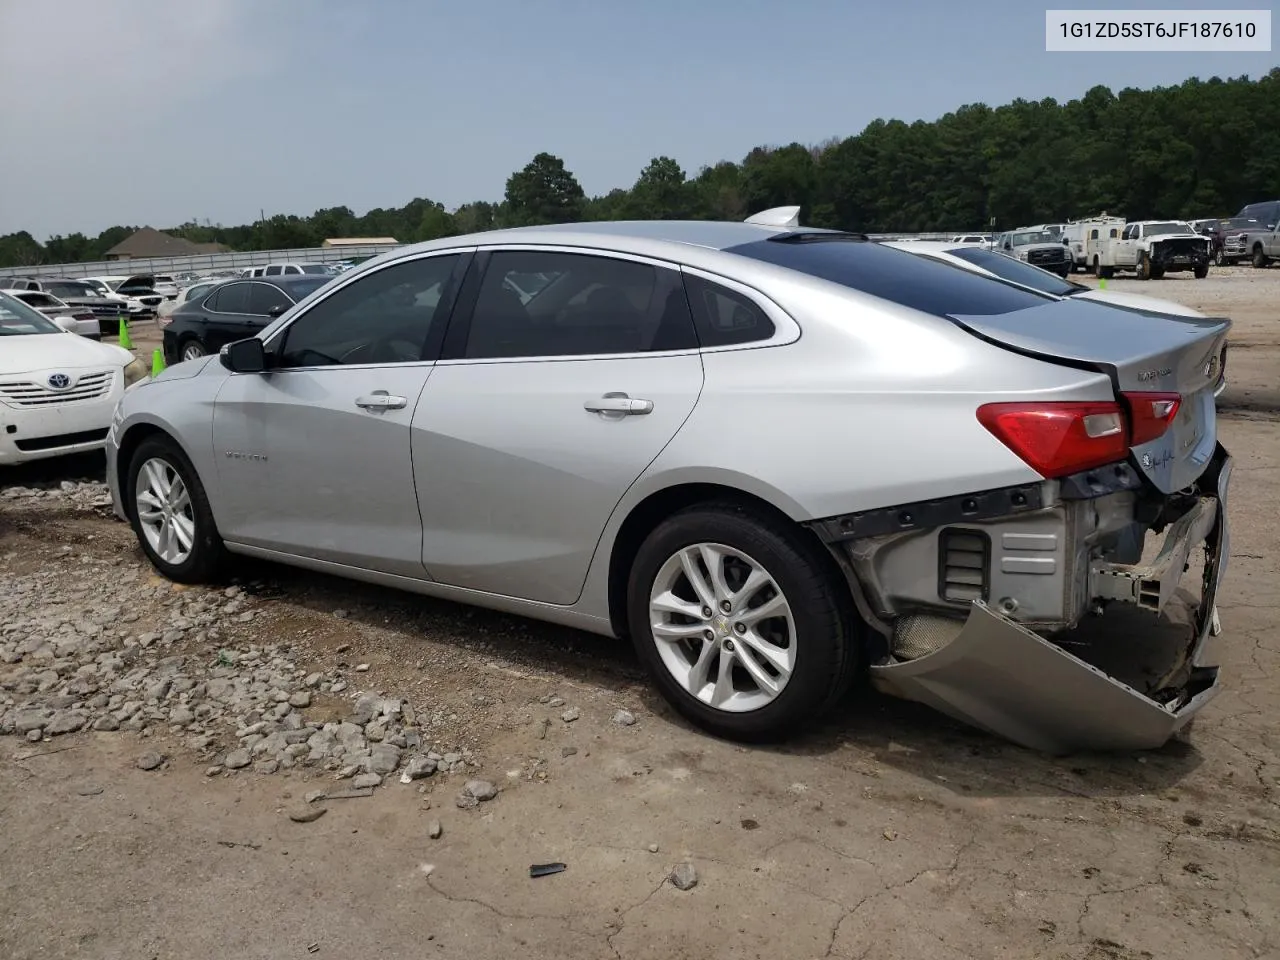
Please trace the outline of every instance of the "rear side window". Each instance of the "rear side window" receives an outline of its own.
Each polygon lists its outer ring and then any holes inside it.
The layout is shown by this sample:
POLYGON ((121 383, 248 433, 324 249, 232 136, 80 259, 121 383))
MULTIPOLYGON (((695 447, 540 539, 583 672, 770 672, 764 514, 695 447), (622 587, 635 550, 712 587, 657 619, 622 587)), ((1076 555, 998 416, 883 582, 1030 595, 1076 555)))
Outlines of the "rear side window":
POLYGON ((872 242, 851 240, 817 240, 804 242, 770 239, 728 248, 728 252, 810 275, 881 299, 936 316, 991 316, 1042 306, 1050 298, 1011 286, 995 279, 872 242))
POLYGON ((744 295, 697 276, 685 274, 684 281, 700 344, 704 347, 726 346, 768 340, 775 332, 774 324, 761 308, 744 295))

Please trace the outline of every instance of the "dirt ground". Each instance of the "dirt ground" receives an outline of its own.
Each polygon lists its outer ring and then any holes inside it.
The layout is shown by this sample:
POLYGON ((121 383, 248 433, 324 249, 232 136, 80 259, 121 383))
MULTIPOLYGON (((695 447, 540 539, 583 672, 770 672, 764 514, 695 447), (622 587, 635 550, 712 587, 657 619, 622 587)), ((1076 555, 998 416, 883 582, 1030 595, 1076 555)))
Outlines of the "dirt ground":
MULTIPOLYGON (((1237 461, 1231 489, 1232 558, 1221 601, 1225 687, 1185 738, 1147 755, 1044 757, 949 722, 928 710, 859 691, 823 729, 783 748, 746 748, 701 735, 674 716, 647 686, 629 649, 570 631, 272 566, 243 565, 253 619, 222 624, 219 644, 285 644, 298 665, 413 704, 435 743, 470 754, 470 768, 403 784, 393 777, 366 797, 320 801, 325 815, 305 824, 289 819, 309 790, 335 789, 334 774, 321 769, 208 773, 210 760, 160 723, 138 732, 76 732, 35 742, 0 736, 0 958, 513 958, 842 958, 872 960, 1047 957, 1077 960, 1280 958, 1280 736, 1277 732, 1280 584, 1280 269, 1226 268, 1205 279, 1115 280, 1109 285, 1177 300, 1235 321, 1219 433, 1237 461), (455 803, 465 779, 480 776, 499 786, 497 798, 465 810, 455 803), (684 861, 695 865, 698 885, 682 891, 665 880, 684 861), (532 879, 529 865, 562 861, 563 873, 532 879), (137 766, 148 750, 166 758, 156 770, 137 766), (613 721, 619 708, 636 716, 633 726, 613 721)), ((4 499, 6 488, 101 476, 101 461, 90 457, 0 476, 0 599, 17 584, 47 584, 49 630, 67 626, 59 588, 101 589, 148 630, 166 610, 171 592, 146 566, 129 530, 90 502, 37 496, 4 499)), ((154 338, 137 329, 133 340, 147 356, 154 338)), ((308 716, 330 709, 333 697, 314 702, 308 716)), ((217 644, 181 649, 210 657, 217 644)))

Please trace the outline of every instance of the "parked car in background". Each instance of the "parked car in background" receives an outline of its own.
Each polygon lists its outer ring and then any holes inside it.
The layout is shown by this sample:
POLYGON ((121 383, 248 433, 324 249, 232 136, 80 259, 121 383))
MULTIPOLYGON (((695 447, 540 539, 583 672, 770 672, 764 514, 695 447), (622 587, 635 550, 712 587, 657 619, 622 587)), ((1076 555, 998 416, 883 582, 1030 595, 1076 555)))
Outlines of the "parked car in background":
POLYGON ((1100 254, 1100 249, 1111 240, 1118 238, 1126 223, 1125 218, 1109 215, 1105 212, 1099 215, 1069 222, 1063 226, 1061 237, 1068 249, 1072 264, 1072 269, 1092 269, 1096 275, 1100 254))
POLYGON ((73 308, 85 308, 106 323, 117 321, 120 316, 128 312, 128 305, 121 299, 102 296, 97 287, 85 281, 62 278, 9 278, 0 282, 14 289, 36 291, 50 294, 73 308))
POLYGON ((224 281, 217 279, 198 281, 181 289, 176 298, 167 300, 160 304, 157 310, 157 320, 162 325, 167 325, 171 320, 172 314, 178 309, 190 301, 202 298, 213 288, 224 281))
POLYGON ((125 278, 84 277, 82 281, 92 286, 101 297, 116 301, 124 306, 128 318, 140 318, 151 313, 154 308, 147 305, 140 298, 119 293, 117 287, 125 278))
POLYGON ((146 378, 150 371, 127 350, 74 335, 14 297, 0 292, 0 466, 103 448, 116 406, 128 388, 146 378))
POLYGON ((215 286, 200 298, 190 298, 170 315, 163 331, 163 353, 167 363, 177 363, 214 353, 227 343, 252 336, 294 304, 330 281, 328 276, 293 275, 224 282, 215 286))
POLYGON ((178 294, 179 290, 179 286, 173 277, 165 275, 154 275, 152 278, 152 289, 167 300, 173 300, 178 294))
POLYGON ((245 271, 244 276, 252 277, 267 276, 265 277, 280 276, 303 275, 332 276, 336 272, 325 263, 273 263, 266 265, 250 268, 245 271))
POLYGON ((1063 244, 1059 236, 1043 230, 1029 230, 1006 233, 1001 236, 997 245, 1002 250, 1022 261, 1041 267, 1064 277, 1069 274, 1072 268, 1071 254, 1067 246, 1063 244))
POLYGON ((885 245, 899 248, 915 254, 995 277, 1056 297, 1070 297, 1122 307, 1159 312, 1174 316, 1201 318, 1206 316, 1199 311, 1173 301, 1115 289, 1099 289, 1064 278, 1052 272, 1025 262, 1001 252, 972 246, 942 242, 920 242, 904 244, 894 241, 885 241, 885 245))
POLYGON ((1210 243, 1209 239, 1194 232, 1186 221, 1139 221, 1127 223, 1119 238, 1101 245, 1098 254, 1098 276, 1110 277, 1118 270, 1133 270, 1139 280, 1159 279, 1169 272, 1192 271, 1197 279, 1203 279, 1208 274, 1210 243))
POLYGON ((1266 229, 1256 219, 1235 217, 1222 220, 1216 229, 1214 239, 1220 241, 1215 258, 1215 264, 1233 266, 1251 257, 1247 242, 1247 237, 1250 232, 1261 232, 1266 229))
POLYGON ((1188 722, 1219 689, 1212 611, 1227 559, 1226 493, 1232 462, 1217 440, 1213 391, 1230 321, 1183 319, 1046 294, 839 232, 770 221, 586 223, 489 232, 400 247, 332 281, 252 337, 166 370, 124 398, 106 449, 114 508, 159 572, 182 583, 212 580, 231 554, 251 555, 632 639, 656 686, 682 714, 716 734, 743 739, 778 738, 821 717, 865 667, 878 686, 1039 750, 1155 748, 1188 722), (1194 550, 1206 559, 1177 649, 1146 642, 1194 550), (506 280, 538 274, 552 278, 523 303, 506 280), (1165 538, 1155 561, 1141 563, 1147 533, 1165 538))
POLYGON ((1280 225, 1273 225, 1269 230, 1263 225, 1259 224, 1256 228, 1244 231, 1234 237, 1236 249, 1242 250, 1255 268, 1263 268, 1276 259, 1280 259, 1280 225))
POLYGON ((89 309, 82 307, 73 307, 48 293, 32 290, 5 290, 0 292, 7 293, 54 321, 61 319, 67 322, 58 326, 93 340, 101 340, 101 328, 97 316, 89 309))
POLYGON ((1237 214, 1237 219, 1255 220, 1259 222, 1268 230, 1275 229, 1280 223, 1280 200, 1273 200, 1248 204, 1237 214))
POLYGON ((989 244, 994 240, 990 235, 976 234, 962 234, 951 237, 951 243, 958 243, 989 244))

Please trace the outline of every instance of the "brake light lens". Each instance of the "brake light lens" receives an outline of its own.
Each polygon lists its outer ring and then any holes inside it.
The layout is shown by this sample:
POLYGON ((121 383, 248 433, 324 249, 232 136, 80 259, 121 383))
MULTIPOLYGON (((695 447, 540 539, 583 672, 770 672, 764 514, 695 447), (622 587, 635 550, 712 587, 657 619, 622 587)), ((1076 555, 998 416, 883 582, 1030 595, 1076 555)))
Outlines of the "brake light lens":
POLYGON ((1057 478, 1126 459, 1130 447, 1156 440, 1168 430, 1181 404, 1181 398, 1177 393, 1123 393, 1124 402, 1023 402, 986 404, 977 409, 977 417, 983 426, 1037 472, 1047 478, 1057 478))
POLYGON ((1129 408, 1130 422, 1130 446, 1138 446, 1152 441, 1163 435, 1169 428, 1181 405, 1181 396, 1175 393, 1142 393, 1135 392, 1122 394, 1129 408))
POLYGON ((997 403, 982 405, 976 414, 983 426, 1037 472, 1047 478, 1060 477, 1126 458, 1128 449, 1124 411, 1114 402, 1035 402, 1029 403, 997 403))

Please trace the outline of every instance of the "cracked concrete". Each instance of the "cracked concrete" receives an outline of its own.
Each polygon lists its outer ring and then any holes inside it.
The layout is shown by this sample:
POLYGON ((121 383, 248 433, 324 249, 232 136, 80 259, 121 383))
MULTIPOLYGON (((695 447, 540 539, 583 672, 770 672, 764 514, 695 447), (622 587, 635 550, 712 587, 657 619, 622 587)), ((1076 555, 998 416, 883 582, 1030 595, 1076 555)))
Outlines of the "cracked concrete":
MULTIPOLYGON (((1240 297, 1216 271, 1207 281, 1112 282, 1231 314, 1255 346, 1230 360, 1221 435, 1239 461, 1231 506, 1235 555, 1221 601, 1225 687, 1184 739, 1145 755, 1045 758, 956 725, 920 707, 862 694, 821 730, 785 747, 751 749, 707 738, 681 723, 654 697, 627 651, 565 631, 277 568, 255 568, 276 587, 242 635, 294 635, 301 659, 331 664, 339 643, 353 645, 350 662, 370 661, 369 687, 466 719, 481 775, 503 787, 498 798, 470 811, 453 806, 461 775, 387 784, 368 798, 329 802, 324 818, 300 825, 284 815, 307 791, 332 784, 312 773, 207 777, 197 758, 171 743, 167 768, 144 773, 134 763, 158 738, 80 732, 43 744, 0 738, 0 956, 10 960, 71 957, 272 960, 285 957, 670 959, 675 957, 872 960, 1047 957, 1056 960, 1242 960, 1280 956, 1280 737, 1276 731, 1280 554, 1280 423, 1272 415, 1231 413, 1232 398, 1269 395, 1280 360, 1280 334, 1273 332, 1280 269, 1240 297), (674 863, 695 862, 700 883, 684 893, 666 882, 674 863), (566 872, 531 880, 529 864, 563 860, 566 872), (582 716, 566 725, 546 697, 560 696, 582 716), (619 707, 637 714, 634 727, 609 722, 619 707), (444 824, 440 840, 427 836, 433 819, 444 824)), ((15 514, 0 514, 0 577, 47 562, 61 543, 141 568, 127 532, 101 515, 15 514)))

